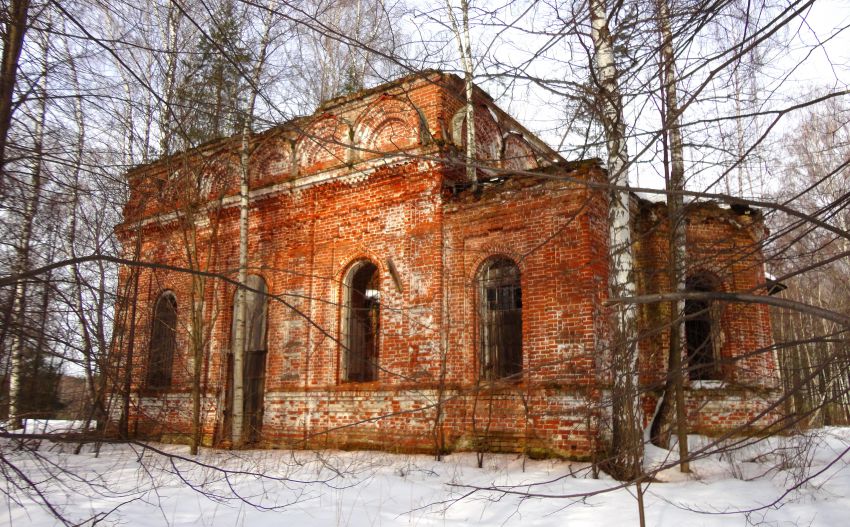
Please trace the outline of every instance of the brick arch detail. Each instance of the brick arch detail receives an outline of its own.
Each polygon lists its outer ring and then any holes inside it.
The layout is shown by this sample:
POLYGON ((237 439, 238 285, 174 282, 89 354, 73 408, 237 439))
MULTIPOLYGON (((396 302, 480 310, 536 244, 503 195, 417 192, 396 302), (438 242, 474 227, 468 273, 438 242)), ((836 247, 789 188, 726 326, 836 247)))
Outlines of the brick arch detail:
MULTIPOLYGON (((282 305, 270 298, 276 295, 273 291, 273 286, 275 282, 273 278, 274 273, 267 269, 263 268, 258 269, 249 267, 246 277, 255 276, 259 277, 265 284, 266 288, 266 302, 269 309, 273 306, 282 305)), ((227 283, 224 291, 225 299, 227 299, 229 309, 226 309, 227 314, 223 319, 228 326, 232 324, 233 312, 233 306, 235 302, 238 287, 236 283, 227 283)), ((252 290, 246 290, 247 293, 252 293, 252 290)), ((238 279, 234 278, 235 282, 238 279)))
POLYGON ((685 273, 686 279, 693 277, 707 277, 717 288, 717 292, 727 292, 731 291, 731 288, 727 281, 722 279, 720 274, 710 269, 701 266, 699 267, 687 268, 685 273))
POLYGON ((336 259, 336 265, 337 271, 334 273, 337 279, 337 284, 342 284, 346 274, 351 267, 364 260, 368 260, 374 264, 381 273, 388 272, 386 266, 376 254, 364 248, 360 247, 346 252, 346 254, 336 259))
POLYGON ((395 97, 384 95, 365 108, 354 123, 354 136, 355 146, 364 149, 356 152, 362 160, 381 156, 380 152, 387 152, 395 150, 402 150, 422 143, 422 121, 421 112, 411 103, 395 97), (393 138, 387 142, 385 134, 400 131, 404 132, 400 139, 393 138), (388 145, 390 149, 385 150, 388 145))
MULTIPOLYGON (((490 107, 482 103, 478 103, 474 111, 476 143, 476 159, 486 164, 497 165, 501 162, 502 146, 502 130, 494 118, 490 107)), ((465 127, 466 123, 465 107, 463 107, 452 117, 452 138, 456 146, 465 149, 466 141, 465 127)))
MULTIPOLYGON (((253 268, 249 266, 248 271, 246 275, 246 279, 255 276, 261 279, 264 283, 266 287, 266 294, 268 298, 275 295, 272 291, 272 286, 275 282, 269 278, 274 275, 271 273, 267 274, 269 270, 262 268, 253 268)), ((238 287, 236 283, 228 284, 227 293, 229 295, 231 302, 234 302, 238 287)), ((246 289, 246 293, 252 293, 254 291, 246 289)), ((271 299, 267 298, 267 302, 268 300, 271 306, 271 299)), ((232 314, 232 308, 231 310, 231 316, 232 314)))
POLYGON ((249 180, 254 183, 291 177, 293 168, 293 145, 289 139, 282 137, 275 137, 262 141, 258 146, 251 159, 249 166, 249 180))
POLYGON ((536 158, 536 154, 534 150, 521 134, 514 132, 509 132, 503 136, 501 160, 502 167, 508 170, 531 170, 537 168, 539 165, 536 158))
POLYGON ((232 156, 225 154, 218 154, 206 159, 197 157, 190 160, 187 165, 169 171, 167 178, 159 180, 159 199, 163 201, 172 201, 175 205, 175 209, 201 202, 217 199, 225 194, 232 188, 238 188, 238 180, 234 175, 232 156))
POLYGON ((307 172, 318 171, 343 164, 351 160, 350 138, 352 131, 351 124, 345 120, 332 114, 325 114, 305 127, 304 131, 296 142, 296 155, 300 172, 307 172))
POLYGON ((521 274, 525 274, 526 270, 526 261, 522 258, 522 254, 510 247, 502 245, 484 246, 478 255, 466 271, 466 283, 468 287, 474 287, 476 279, 481 268, 487 261, 501 257, 509 259, 519 268, 521 274))
MULTIPOLYGON (((343 284, 347 274, 353 266, 359 262, 367 260, 371 262, 378 268, 379 274, 379 278, 383 278, 389 272, 384 263, 376 254, 362 247, 350 250, 340 257, 336 259, 335 264, 334 278, 332 286, 332 298, 336 298, 341 303, 341 295, 343 291, 343 284)), ((384 280, 381 280, 381 286, 384 286, 384 280)))
POLYGON ((204 189, 208 194, 209 199, 217 199, 226 193, 234 183, 238 186, 239 182, 233 178, 234 166, 238 166, 232 156, 225 156, 213 161, 209 167, 205 172, 207 178, 210 178, 208 186, 204 189))
POLYGON ((167 296, 172 296, 175 300, 175 304, 179 307, 178 298, 174 288, 170 287, 161 287, 158 292, 150 297, 153 301, 151 305, 150 314, 152 314, 160 298, 167 296))

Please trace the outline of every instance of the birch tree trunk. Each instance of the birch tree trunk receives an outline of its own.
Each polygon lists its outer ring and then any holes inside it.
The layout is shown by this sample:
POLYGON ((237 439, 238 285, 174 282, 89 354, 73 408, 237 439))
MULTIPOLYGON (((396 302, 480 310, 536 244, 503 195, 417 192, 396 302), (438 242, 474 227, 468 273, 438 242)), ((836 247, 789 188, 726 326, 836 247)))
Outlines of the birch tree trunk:
MULTIPOLYGON (((608 22, 606 0, 590 0, 591 37, 594 48, 594 70, 599 114, 606 138, 608 176, 611 187, 609 199, 609 293, 612 298, 629 297, 635 293, 630 222, 628 183, 628 159, 622 101, 614 57, 614 45, 608 22)), ((616 303, 612 308, 611 363, 612 387, 611 391, 612 411, 612 430, 607 467, 612 476, 621 480, 632 480, 638 478, 642 471, 643 448, 637 386, 637 371, 636 308, 635 304, 616 303)))
POLYGON ((243 125, 241 150, 240 155, 239 245, 238 284, 235 299, 234 314, 236 318, 234 333, 232 341, 233 371, 231 433, 231 439, 234 447, 239 447, 242 443, 244 416, 244 357, 247 309, 246 300, 246 292, 243 287, 247 282, 249 213, 249 176, 247 168, 249 159, 248 144, 250 132, 250 119, 246 118, 243 125))
POLYGON ((174 93, 176 84, 176 73, 178 53, 177 46, 177 35, 182 12, 171 1, 168 8, 165 35, 167 53, 166 54, 166 73, 163 83, 163 102, 159 117, 160 133, 160 155, 164 156, 171 153, 172 126, 174 93))
MULTIPOLYGON (((31 246, 35 217, 39 210, 42 188, 42 153, 46 115, 48 52, 48 44, 45 39, 43 44, 44 61, 41 79, 37 88, 38 102, 34 135, 32 175, 30 196, 24 205, 22 216, 23 223, 19 243, 15 274, 21 274, 29 269, 31 257, 31 246)), ((24 329, 27 325, 25 307, 27 292, 27 281, 21 280, 16 283, 13 295, 12 307, 10 359, 9 404, 8 428, 13 430, 22 428, 23 424, 21 417, 21 396, 25 339, 24 329)))
POLYGON ((474 103, 473 99, 474 91, 473 76, 474 70, 471 47, 469 27, 469 7, 468 0, 460 0, 460 8, 462 12, 462 19, 460 24, 454 14, 452 0, 446 0, 446 6, 458 47, 464 74, 465 96, 466 142, 465 156, 466 160, 466 173, 467 179, 471 184, 474 191, 477 187, 477 173, 475 161, 476 153, 475 119, 474 103))
POLYGON ((192 280, 191 342, 192 356, 192 435, 190 441, 190 455, 198 455, 202 432, 201 409, 201 375, 206 341, 205 318, 206 278, 193 273, 192 280))
POLYGON ((234 311, 236 315, 236 321, 233 342, 233 375, 232 442, 235 447, 240 447, 243 441, 244 417, 244 360, 246 333, 246 317, 247 313, 246 292, 243 287, 247 281, 249 220, 249 181, 250 143, 253 115, 258 94, 261 75, 265 64, 271 33, 273 11, 269 9, 265 22, 264 32, 260 42, 259 53, 251 74, 250 91, 243 121, 240 152, 240 193, 239 208, 240 212, 239 229, 239 258, 238 281, 240 285, 235 298, 236 305, 234 311))
MULTIPOLYGON (((105 415, 101 385, 105 380, 105 376, 97 374, 105 370, 97 366, 104 357, 98 355, 105 350, 102 321, 98 320, 94 327, 101 331, 92 332, 88 319, 90 315, 102 317, 104 301, 102 297, 104 289, 103 279, 105 271, 101 266, 99 275, 101 279, 97 304, 101 309, 91 310, 87 309, 84 297, 83 286, 87 281, 82 272, 79 264, 73 264, 72 269, 73 282, 72 289, 82 342, 82 365, 86 381, 86 413, 84 417, 84 434, 88 432, 92 420, 97 420, 98 427, 106 425, 103 419, 105 415)), ((83 165, 86 137, 86 124, 81 98, 75 98, 73 105, 74 116, 78 131, 74 153, 74 167, 72 173, 72 208, 69 229, 68 252, 72 258, 77 259, 77 238, 78 222, 82 213, 80 173, 83 165)), ((69 72, 69 81, 75 93, 82 93, 75 59, 66 41, 65 51, 69 72)), ((78 454, 82 446, 82 441, 75 450, 78 454)))

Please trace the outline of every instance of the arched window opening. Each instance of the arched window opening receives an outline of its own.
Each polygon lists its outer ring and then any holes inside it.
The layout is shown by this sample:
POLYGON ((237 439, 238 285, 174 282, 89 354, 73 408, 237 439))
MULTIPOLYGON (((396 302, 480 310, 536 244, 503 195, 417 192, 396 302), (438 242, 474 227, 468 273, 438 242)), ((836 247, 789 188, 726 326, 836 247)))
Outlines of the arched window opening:
POLYGON ((378 380, 378 342, 380 326, 380 296, 378 268, 372 262, 363 261, 352 268, 345 283, 346 287, 346 304, 347 311, 345 319, 344 360, 343 380, 351 382, 366 382, 378 380))
POLYGON ((176 345, 177 305, 175 296, 170 292, 165 292, 158 297, 153 314, 146 384, 148 388, 157 389, 170 388, 172 380, 172 368, 176 345))
MULTIPOLYGON (((245 290, 246 315, 244 339, 243 370, 243 420, 244 436, 246 443, 253 443, 259 440, 262 426, 267 347, 267 326, 268 298, 266 281, 259 275, 248 275, 245 284, 249 288, 245 290)), ((231 340, 236 334, 238 290, 234 295, 231 340)), ((232 355, 228 367, 229 384, 232 388, 232 355)), ((229 415, 232 410, 232 394, 229 390, 227 405, 229 415)))
POLYGON ((522 295, 519 269, 514 262, 506 258, 497 258, 486 263, 480 271, 477 279, 478 291, 481 376, 486 379, 498 379, 517 376, 523 370, 522 343, 522 295))
MULTIPOLYGON (((690 380, 718 380, 722 378, 722 373, 717 358, 716 342, 714 337, 717 329, 712 303, 706 300, 687 299, 685 303, 685 328, 689 374, 690 380)), ((695 292, 712 292, 717 290, 716 281, 705 275, 699 275, 688 278, 686 282, 687 291, 695 292)))

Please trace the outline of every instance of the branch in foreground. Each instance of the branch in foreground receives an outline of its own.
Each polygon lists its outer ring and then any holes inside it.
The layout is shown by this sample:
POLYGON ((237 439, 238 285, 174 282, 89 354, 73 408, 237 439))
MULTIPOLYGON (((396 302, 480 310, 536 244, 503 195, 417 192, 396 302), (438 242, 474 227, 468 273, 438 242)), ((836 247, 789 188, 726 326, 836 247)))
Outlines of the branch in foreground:
POLYGON ((661 293, 609 299, 605 304, 646 304, 684 300, 701 300, 705 301, 716 300, 735 303, 762 304, 789 309, 819 317, 842 325, 850 328, 850 317, 841 314, 833 311, 801 302, 777 297, 747 293, 713 292, 688 292, 672 293, 661 293))

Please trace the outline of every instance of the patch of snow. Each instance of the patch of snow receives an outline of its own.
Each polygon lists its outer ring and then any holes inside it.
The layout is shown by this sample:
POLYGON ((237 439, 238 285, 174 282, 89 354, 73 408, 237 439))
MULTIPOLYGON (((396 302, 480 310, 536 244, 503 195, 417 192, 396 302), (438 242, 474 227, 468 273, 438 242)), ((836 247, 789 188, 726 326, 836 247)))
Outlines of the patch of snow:
POLYGON ((693 389, 721 389, 725 387, 726 383, 721 380, 691 380, 689 386, 693 389))
MULTIPOLYGON (((85 426, 85 421, 79 420, 54 420, 32 419, 24 419, 23 423, 24 427, 19 433, 36 434, 44 434, 59 433, 78 432, 83 430, 85 426)), ((91 421, 88 429, 95 430, 97 425, 96 421, 91 421)))
POLYGON ((635 195, 644 200, 653 203, 667 203, 666 195, 663 193, 639 192, 634 192, 635 195))
MULTIPOLYGON (((594 527, 637 525, 638 513, 633 487, 623 488, 608 477, 593 480, 589 464, 550 460, 530 460, 518 455, 486 454, 483 469, 477 469, 475 453, 452 454, 440 463, 429 456, 369 452, 309 451, 222 451, 206 449, 193 459, 185 447, 170 445, 103 444, 96 455, 91 446, 74 456, 75 444, 43 442, 35 452, 14 448, 15 441, 2 444, 4 463, 25 473, 68 520, 74 523, 97 517, 103 525, 187 526, 248 525, 259 527, 286 525, 382 526, 397 525, 434 526, 500 525, 594 527)), ((681 474, 676 467, 676 444, 669 450, 647 446, 646 467, 653 479, 645 487, 646 525, 721 526, 754 524, 832 526, 845 524, 850 506, 850 428, 827 428, 792 437, 729 439, 720 444, 703 436, 689 436, 692 474, 681 474)), ((8 524, 35 527, 58 525, 30 487, 17 487, 7 478, 2 516, 8 524)))

